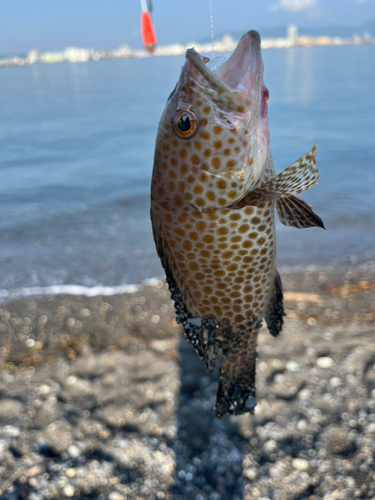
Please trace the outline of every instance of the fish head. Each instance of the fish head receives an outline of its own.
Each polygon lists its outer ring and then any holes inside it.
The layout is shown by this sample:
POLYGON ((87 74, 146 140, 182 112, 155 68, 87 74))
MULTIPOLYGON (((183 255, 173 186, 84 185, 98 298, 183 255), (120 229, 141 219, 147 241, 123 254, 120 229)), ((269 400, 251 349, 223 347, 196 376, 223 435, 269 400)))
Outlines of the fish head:
POLYGON ((156 147, 155 164, 160 160, 169 162, 175 170, 185 200, 200 210, 223 208, 229 206, 242 198, 257 182, 266 161, 269 139, 267 106, 268 92, 263 81, 263 64, 261 53, 259 33, 250 31, 243 36, 233 54, 215 70, 210 70, 209 59, 201 56, 193 48, 186 51, 186 60, 177 84, 169 98, 160 122, 156 147))

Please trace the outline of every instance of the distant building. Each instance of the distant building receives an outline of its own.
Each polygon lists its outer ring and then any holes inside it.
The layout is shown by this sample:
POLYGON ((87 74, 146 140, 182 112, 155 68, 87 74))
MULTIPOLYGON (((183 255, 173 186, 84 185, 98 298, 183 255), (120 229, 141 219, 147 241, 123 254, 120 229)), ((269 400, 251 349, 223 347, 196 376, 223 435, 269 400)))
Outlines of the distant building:
MULTIPOLYGON (((186 50, 186 46, 185 46, 181 44, 170 44, 172 45, 164 46, 157 46, 154 52, 155 56, 176 55, 181 55, 185 54, 186 50)), ((190 43, 189 46, 191 47, 190 43)))
POLYGON ((26 58, 26 63, 29 64, 34 64, 39 61, 40 56, 39 54, 39 50, 37 49, 33 49, 28 52, 26 58))
POLYGON ((64 50, 64 57, 66 61, 73 62, 85 62, 89 60, 90 58, 90 51, 86 49, 82 48, 79 48, 71 47, 64 50))
POLYGON ((295 43, 298 38, 298 29, 297 25, 293 24, 291 24, 287 26, 287 38, 290 42, 295 43))
POLYGON ((126 45, 123 45, 114 51, 114 56, 120 58, 125 58, 130 57, 133 55, 133 51, 126 45))
POLYGON ((55 63, 64 61, 64 53, 62 52, 46 52, 40 54, 40 61, 44 63, 55 63))
POLYGON ((233 37, 232 35, 227 34, 222 37, 222 39, 215 42, 215 49, 217 45, 219 50, 224 52, 228 51, 228 52, 233 50, 236 48, 237 42, 233 37))
POLYGON ((25 64, 25 60, 23 57, 15 55, 11 55, 11 56, 4 57, 0 57, 0 66, 21 66, 25 64))
MULTIPOLYGON (((77 62, 85 62, 89 60, 97 61, 101 59, 110 59, 132 57, 141 58, 150 57, 149 53, 143 49, 132 49, 126 45, 124 45, 115 50, 97 50, 73 47, 70 47, 60 52, 47 52, 41 53, 36 49, 30 50, 27 54, 0 56, 0 67, 11 66, 21 66, 25 64, 33 64, 38 62, 47 63, 56 63, 66 61, 74 63, 77 62)), ((274 48, 283 49, 298 46, 304 47, 317 46, 360 45, 368 44, 375 45, 375 38, 367 31, 363 32, 362 35, 356 34, 349 38, 333 37, 327 35, 314 37, 305 35, 299 35, 297 25, 291 24, 287 26, 286 37, 270 38, 263 38, 262 43, 262 49, 274 48)), ((212 51, 212 45, 210 41, 202 44, 191 42, 185 45, 177 43, 166 46, 157 46, 154 53, 155 56, 164 56, 183 55, 188 48, 194 47, 200 53, 210 54, 212 51)), ((215 40, 214 47, 215 52, 230 52, 236 48, 237 42, 231 35, 225 35, 219 40, 215 40)))

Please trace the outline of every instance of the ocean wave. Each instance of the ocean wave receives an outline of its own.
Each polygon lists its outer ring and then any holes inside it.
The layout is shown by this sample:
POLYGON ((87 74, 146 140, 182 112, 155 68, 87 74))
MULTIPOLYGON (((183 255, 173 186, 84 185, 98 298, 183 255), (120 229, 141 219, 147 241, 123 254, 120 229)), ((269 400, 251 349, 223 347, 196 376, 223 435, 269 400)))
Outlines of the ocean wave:
POLYGON ((0 290, 0 301, 3 302, 20 298, 49 295, 81 295, 91 297, 100 295, 105 296, 117 295, 137 292, 145 286, 160 286, 161 281, 160 278, 152 278, 143 281, 139 284, 133 284, 114 286, 109 286, 99 285, 91 287, 73 284, 69 285, 54 285, 43 287, 37 287, 21 288, 10 290, 0 290))

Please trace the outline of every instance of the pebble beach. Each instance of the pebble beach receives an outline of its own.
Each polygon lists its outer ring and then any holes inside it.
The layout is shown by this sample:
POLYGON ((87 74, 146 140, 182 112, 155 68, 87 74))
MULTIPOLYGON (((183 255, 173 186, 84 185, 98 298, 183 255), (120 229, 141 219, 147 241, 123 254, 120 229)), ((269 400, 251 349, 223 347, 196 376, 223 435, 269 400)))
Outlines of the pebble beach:
POLYGON ((375 268, 354 266, 339 270, 299 272, 283 275, 286 316, 283 332, 275 339, 263 328, 258 339, 257 404, 254 415, 216 419, 213 414, 218 373, 208 374, 198 356, 183 337, 174 319, 173 307, 166 285, 162 280, 141 286, 136 292, 118 295, 89 297, 69 295, 56 295, 22 298, 0 304, 0 498, 4 500, 85 499, 134 500, 225 500, 318 500, 375 499, 375 268))

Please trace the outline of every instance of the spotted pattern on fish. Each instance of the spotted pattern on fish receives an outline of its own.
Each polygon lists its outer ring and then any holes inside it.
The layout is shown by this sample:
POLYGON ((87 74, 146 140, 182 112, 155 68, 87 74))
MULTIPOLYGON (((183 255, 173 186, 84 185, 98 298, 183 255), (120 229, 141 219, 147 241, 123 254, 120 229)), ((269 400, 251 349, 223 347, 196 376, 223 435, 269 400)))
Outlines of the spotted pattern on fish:
POLYGON ((282 286, 276 267, 276 250, 274 212, 275 205, 288 225, 310 227, 320 221, 308 205, 293 195, 309 188, 317 182, 315 148, 280 174, 276 175, 269 146, 267 107, 268 92, 263 82, 263 65, 260 53, 260 36, 255 32, 249 32, 243 37, 231 58, 214 75, 206 65, 207 61, 193 50, 187 51, 187 59, 176 87, 169 99, 160 121, 156 142, 151 192, 151 217, 156 247, 165 271, 176 311, 177 321, 182 324, 186 336, 206 363, 208 369, 212 369, 216 358, 221 354, 219 383, 216 406, 216 416, 254 411, 255 403, 255 378, 257 334, 264 318, 271 334, 277 336, 283 325, 282 286))
POLYGON ((176 204, 181 205, 186 201, 199 209, 227 206, 247 191, 246 179, 243 173, 243 163, 247 162, 250 166, 254 159, 242 152, 248 131, 244 131, 245 138, 237 137, 237 130, 225 128, 218 123, 212 128, 204 116, 205 112, 211 112, 211 107, 203 105, 201 96, 198 92, 194 99, 194 108, 202 108, 203 115, 199 124, 199 131, 192 141, 182 143, 175 138, 170 144, 168 131, 165 132, 158 160, 160 161, 160 169, 165 171, 163 178, 168 179, 168 183, 160 185, 158 189, 159 196, 163 196, 165 192, 171 192, 174 179, 178 178, 178 186, 174 193, 174 200, 176 204))

